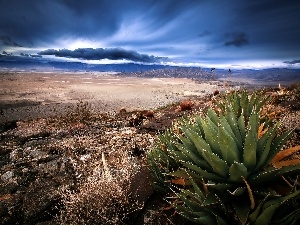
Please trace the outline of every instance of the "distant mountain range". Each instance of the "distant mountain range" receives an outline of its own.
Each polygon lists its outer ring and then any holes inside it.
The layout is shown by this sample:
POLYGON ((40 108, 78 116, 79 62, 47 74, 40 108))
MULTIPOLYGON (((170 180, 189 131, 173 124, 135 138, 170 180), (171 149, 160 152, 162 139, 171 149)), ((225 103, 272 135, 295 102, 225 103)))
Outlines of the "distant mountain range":
POLYGON ((255 70, 249 69, 235 70, 231 69, 230 75, 227 68, 225 69, 215 69, 212 73, 211 68, 187 67, 182 67, 165 65, 155 64, 121 63, 119 64, 89 64, 81 62, 76 62, 53 60, 42 58, 0 55, 0 71, 32 71, 43 72, 60 71, 83 72, 120 72, 120 75, 151 77, 183 77, 200 79, 210 77, 212 74, 216 79, 228 76, 234 77, 249 78, 268 81, 287 80, 297 81, 300 82, 300 69, 275 68, 271 69, 255 70))

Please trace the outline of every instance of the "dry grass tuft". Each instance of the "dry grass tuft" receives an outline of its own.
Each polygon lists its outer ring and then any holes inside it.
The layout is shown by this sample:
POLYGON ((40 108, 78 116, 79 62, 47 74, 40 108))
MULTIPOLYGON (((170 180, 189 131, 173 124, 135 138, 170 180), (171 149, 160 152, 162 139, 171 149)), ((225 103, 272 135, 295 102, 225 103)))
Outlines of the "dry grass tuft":
POLYGON ((117 152, 118 156, 114 155, 111 159, 106 160, 103 153, 102 156, 102 163, 94 168, 93 174, 86 179, 75 192, 67 191, 62 192, 62 197, 63 209, 57 218, 58 224, 123 224, 125 221, 127 216, 139 208, 138 204, 133 200, 134 198, 130 192, 130 179, 138 172, 139 168, 137 163, 125 153, 117 152))

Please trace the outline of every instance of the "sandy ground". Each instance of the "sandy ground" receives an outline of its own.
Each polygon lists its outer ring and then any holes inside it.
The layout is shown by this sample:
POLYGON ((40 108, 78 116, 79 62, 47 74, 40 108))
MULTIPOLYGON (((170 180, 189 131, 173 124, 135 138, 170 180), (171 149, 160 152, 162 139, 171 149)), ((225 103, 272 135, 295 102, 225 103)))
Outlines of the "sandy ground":
POLYGON ((89 102, 92 107, 102 112, 118 111, 122 106, 128 110, 145 109, 153 109, 189 98, 196 96, 200 96, 210 94, 217 89, 220 91, 224 90, 223 83, 218 81, 199 83, 189 79, 181 78, 148 78, 126 77, 120 77, 116 74, 110 73, 27 73, 23 72, 5 73, 0 73, 0 109, 1 111, 0 122, 11 120, 29 119, 44 116, 50 115, 59 111, 63 112, 80 101, 89 102))

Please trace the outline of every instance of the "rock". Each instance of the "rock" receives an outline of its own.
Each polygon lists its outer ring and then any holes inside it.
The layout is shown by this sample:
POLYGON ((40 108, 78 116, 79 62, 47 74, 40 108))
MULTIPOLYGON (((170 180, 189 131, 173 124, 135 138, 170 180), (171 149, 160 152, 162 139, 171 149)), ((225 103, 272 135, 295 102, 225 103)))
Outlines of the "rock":
POLYGON ((121 107, 123 108, 120 108, 119 113, 122 114, 127 112, 126 108, 125 107, 121 107))
POLYGON ((0 133, 3 132, 13 129, 17 128, 17 121, 11 121, 9 122, 5 122, 7 123, 0 124, 0 133))
POLYGON ((5 172, 5 173, 1 175, 1 180, 4 182, 10 182, 12 179, 14 175, 14 172, 12 171, 9 171, 5 172))
POLYGON ((22 149, 21 151, 18 149, 13 149, 15 150, 11 151, 9 157, 12 162, 15 162, 22 158, 22 149))
POLYGON ((145 115, 147 118, 154 118, 154 112, 151 110, 150 110, 146 112, 145 115))
POLYGON ((47 152, 39 150, 40 149, 33 149, 30 147, 28 147, 24 149, 24 156, 30 157, 32 160, 36 161, 47 158, 48 157, 49 157, 47 152))
POLYGON ((8 170, 10 171, 7 171, 3 174, 1 175, 0 184, 0 198, 2 194, 10 194, 15 193, 19 185, 16 178, 15 173, 13 170, 8 170))
POLYGON ((192 102, 190 100, 186 100, 182 102, 181 102, 180 106, 180 110, 182 111, 191 110, 192 108, 192 102))
POLYGON ((219 90, 216 90, 213 92, 213 96, 219 95, 220 94, 219 90))
POLYGON ((135 113, 137 114, 132 114, 132 116, 129 120, 128 125, 129 127, 133 127, 142 125, 143 121, 143 119, 147 118, 140 112, 135 113))
POLYGON ((48 162, 39 164, 39 171, 40 173, 49 175, 54 176, 59 170, 59 166, 57 160, 55 160, 48 162))
POLYGON ((22 203, 22 199, 20 194, 5 194, 0 196, 0 225, 17 224, 22 224, 22 222, 21 222, 23 218, 22 207, 21 208, 22 203))
POLYGON ((45 178, 40 178, 35 181, 31 183, 24 197, 23 204, 24 224, 35 224, 39 221, 44 221, 49 219, 49 217, 51 218, 57 209, 57 207, 59 200, 59 196, 58 185, 53 179, 45 178))
POLYGON ((146 202, 149 198, 154 192, 154 189, 152 185, 152 177, 150 173, 150 170, 145 166, 140 169, 140 170, 131 180, 130 192, 131 192, 135 202, 139 206, 139 210, 137 210, 130 215, 130 220, 134 220, 142 210, 146 202))

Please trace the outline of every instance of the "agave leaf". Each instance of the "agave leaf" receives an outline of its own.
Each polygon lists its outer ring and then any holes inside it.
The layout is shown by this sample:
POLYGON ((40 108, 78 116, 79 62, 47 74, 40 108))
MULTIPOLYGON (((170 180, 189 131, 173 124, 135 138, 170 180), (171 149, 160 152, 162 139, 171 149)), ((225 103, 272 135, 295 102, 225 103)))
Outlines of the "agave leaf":
POLYGON ((236 92, 230 96, 232 97, 230 101, 231 105, 231 107, 233 111, 236 114, 234 115, 238 115, 239 114, 240 106, 240 98, 237 92, 236 92))
POLYGON ((259 101, 257 105, 257 109, 261 109, 266 103, 268 101, 270 101, 271 97, 270 95, 264 98, 260 97, 259 96, 259 101))
POLYGON ((252 129, 254 133, 255 132, 256 135, 254 137, 256 142, 257 140, 257 136, 258 136, 257 134, 259 126, 259 115, 257 113, 253 112, 250 116, 249 121, 251 131, 252 129))
POLYGON ((170 136, 172 135, 168 132, 165 132, 164 135, 160 135, 159 137, 159 141, 165 145, 166 149, 173 150, 177 150, 175 149, 174 149, 174 145, 171 143, 173 143, 171 139, 173 139, 175 138, 170 136))
POLYGON ((249 101, 247 92, 243 91, 241 95, 240 103, 242 110, 243 111, 241 115, 243 115, 243 117, 248 117, 247 113, 248 111, 248 107, 249 101))
MULTIPOLYGON (((207 186, 211 189, 220 190, 227 190, 236 186, 236 184, 230 183, 209 183, 205 185, 207 186)), ((222 181, 225 182, 227 181, 222 181)))
POLYGON ((231 131, 232 137, 235 139, 237 147, 240 149, 242 148, 243 144, 243 140, 238 126, 238 122, 235 115, 234 114, 230 109, 226 114, 226 120, 224 125, 223 123, 221 124, 225 127, 227 122, 231 129, 226 129, 227 131, 231 131))
POLYGON ((245 166, 248 170, 249 172, 253 170, 255 167, 257 162, 256 155, 257 143, 255 140, 255 134, 252 129, 250 129, 247 134, 245 140, 243 156, 243 161, 245 166))
POLYGON ((255 171, 256 171, 260 168, 264 167, 265 166, 269 163, 268 160, 268 156, 270 152, 272 142, 276 134, 277 128, 277 126, 276 126, 271 129, 270 128, 270 132, 267 132, 266 135, 270 135, 269 136, 263 149, 263 151, 260 157, 256 166, 255 171))
POLYGON ((273 129, 275 129, 274 127, 272 128, 273 127, 269 128, 266 132, 266 134, 265 132, 259 140, 258 138, 257 145, 257 154, 256 152, 257 156, 257 159, 260 159, 264 151, 264 149, 266 145, 268 138, 272 135, 273 129))
MULTIPOLYGON (((187 138, 180 135, 177 135, 178 138, 189 151, 192 152, 197 153, 196 147, 195 146, 193 142, 192 142, 187 138)), ((177 147, 176 143, 175 146, 177 147)), ((175 144, 173 143, 172 143, 173 145, 175 144)))
POLYGON ((220 155, 221 155, 221 152, 219 148, 218 141, 217 143, 218 127, 208 118, 210 117, 206 117, 206 120, 204 124, 203 122, 203 128, 205 135, 205 140, 209 145, 212 151, 217 154, 220 155))
POLYGON ((200 133, 201 133, 201 137, 204 137, 205 133, 204 135, 204 132, 202 124, 204 123, 204 120, 199 116, 195 116, 195 118, 196 124, 198 128, 200 133))
POLYGON ((210 165, 214 172, 222 177, 226 177, 228 174, 228 167, 226 163, 217 155, 213 153, 212 153, 209 147, 202 138, 192 133, 192 131, 185 131, 185 134, 191 139, 192 139, 197 149, 201 152, 203 157, 206 162, 210 165), (210 151, 207 151, 207 149, 210 150, 210 151))
POLYGON ((233 182, 237 182, 239 183, 243 182, 243 177, 247 178, 249 174, 247 170, 247 169, 244 164, 236 162, 235 162, 230 166, 229 171, 229 180, 233 182))
POLYGON ((197 218, 196 217, 194 221, 200 224, 207 225, 218 224, 216 220, 217 219, 211 216, 207 216, 205 217, 201 217, 197 218))
MULTIPOLYGON (((186 163, 182 164, 193 172, 200 175, 201 177, 218 182, 224 182, 224 179, 223 178, 219 176, 214 173, 209 173, 211 172, 206 171, 195 165, 188 163, 186 163)), ((192 177, 192 174, 191 175, 192 177)))
POLYGON ((179 170, 166 174, 168 175, 181 178, 188 179, 190 178, 189 174, 184 170, 179 170))
POLYGON ((245 187, 239 187, 237 188, 233 191, 231 191, 227 189, 228 192, 233 196, 240 196, 245 193, 246 189, 245 187))
POLYGON ((250 211, 250 203, 248 198, 244 198, 240 199, 239 197, 239 200, 235 201, 232 202, 232 205, 241 223, 242 224, 246 224, 250 211))
POLYGON ((265 225, 267 221, 270 221, 277 208, 278 208, 280 204, 278 203, 273 205, 272 205, 266 209, 259 215, 254 224, 255 225, 265 225))
POLYGON ((245 141, 245 134, 246 136, 245 127, 245 120, 243 115, 241 115, 238 120, 238 126, 241 137, 242 142, 244 139, 245 141))
MULTIPOLYGON (((176 209, 177 209, 178 213, 184 217, 189 220, 194 221, 191 216, 191 213, 189 209, 185 206, 173 203, 169 203, 176 209)), ((198 210, 199 217, 206 216, 207 213, 205 212, 199 212, 198 210)))
POLYGON ((199 196, 200 199, 201 197, 202 201, 205 197, 204 193, 202 191, 198 185, 197 185, 193 179, 190 179, 191 183, 192 184, 195 191, 195 195, 199 196))
POLYGON ((187 195, 188 196, 190 196, 192 201, 194 201, 200 204, 202 203, 204 198, 203 198, 197 194, 193 192, 191 192, 195 190, 190 191, 190 190, 181 189, 181 192, 187 195))
POLYGON ((263 209, 269 208, 268 207, 278 203, 282 205, 284 204, 288 204, 295 200, 297 200, 300 196, 300 190, 296 191, 291 193, 291 194, 280 197, 276 197, 269 200, 264 204, 263 209))
POLYGON ((182 200, 185 205, 189 208, 191 212, 195 211, 198 212, 196 211, 201 211, 201 205, 195 202, 190 200, 186 195, 184 191, 185 190, 180 190, 182 191, 178 193, 174 192, 176 195, 176 196, 180 198, 180 200, 182 200))
POLYGON ((270 221, 270 217, 271 219, 273 215, 279 206, 292 199, 300 194, 300 191, 298 191, 287 196, 281 197, 267 201, 264 205, 263 208, 263 210, 260 215, 257 219, 254 224, 257 225, 261 225, 265 224, 266 221, 270 221))
POLYGON ((207 114, 207 115, 213 123, 217 126, 218 126, 219 119, 215 111, 211 109, 208 109, 207 114))
POLYGON ((209 206, 214 205, 220 202, 220 200, 218 196, 217 195, 210 192, 211 193, 208 193, 202 204, 202 206, 206 207, 209 206))
POLYGON ((228 120, 224 117, 226 116, 220 115, 220 117, 218 123, 218 127, 222 126, 226 131, 227 132, 231 135, 230 136, 234 138, 235 136, 235 135, 229 123, 228 124, 228 120))
POLYGON ((273 180, 277 177, 284 174, 289 173, 295 173, 300 171, 300 164, 296 164, 298 165, 286 166, 285 166, 281 168, 271 168, 268 170, 263 171, 256 174, 252 176, 248 179, 251 184, 255 184, 265 183, 271 180, 273 180))
POLYGON ((212 152, 212 151, 209 144, 201 137, 194 132, 194 131, 187 129, 183 129, 184 134, 192 141, 194 145, 200 153, 201 152, 205 150, 205 151, 212 152))
POLYGON ((252 94, 254 95, 254 101, 252 107, 253 108, 255 113, 258 113, 260 110, 259 106, 258 108, 258 103, 262 100, 261 95, 257 93, 252 94))
POLYGON ((187 130, 191 130, 193 131, 199 136, 203 138, 203 136, 201 132, 200 127, 199 128, 198 124, 190 124, 188 122, 184 123, 181 127, 180 125, 180 129, 181 129, 183 133, 183 129, 187 130))
POLYGON ((229 168, 225 161, 224 161, 220 158, 216 154, 207 152, 208 151, 203 151, 203 155, 207 162, 212 168, 215 173, 221 177, 226 178, 228 177, 228 172, 229 168))
POLYGON ((272 159, 271 163, 273 164, 282 160, 287 157, 288 157, 297 152, 300 151, 300 145, 287 149, 283 150, 277 153, 273 159, 272 159))
POLYGON ((300 221, 298 221, 300 217, 300 209, 297 209, 295 210, 283 217, 281 217, 277 219, 273 219, 272 221, 272 225, 291 225, 296 224, 300 221))
POLYGON ((239 155, 238 153, 238 149, 235 141, 228 132, 226 132, 225 128, 221 126, 221 127, 218 128, 218 138, 219 148, 222 154, 222 157, 228 165, 230 165, 235 161, 240 161, 239 155))
MULTIPOLYGON (((196 164, 202 168, 206 169, 210 171, 212 170, 211 166, 207 163, 199 153, 197 154, 196 154, 188 148, 179 144, 177 144, 178 149, 188 158, 188 160, 184 160, 184 158, 178 160, 181 162, 187 162, 192 161, 196 164)), ((173 152, 170 154, 179 156, 178 153, 179 152, 173 152)))
POLYGON ((271 150, 268 156, 267 164, 268 163, 272 162, 271 161, 280 150, 282 147, 291 136, 293 131, 294 130, 292 130, 284 133, 278 137, 276 137, 273 141, 271 145, 271 150))
MULTIPOLYGON (((183 152, 179 151, 174 151, 170 152, 167 153, 169 153, 169 157, 170 156, 175 160, 179 162, 186 161, 184 162, 189 161, 192 159, 190 157, 186 156, 183 152)), ((177 146, 178 150, 180 150, 179 148, 181 147, 177 146)))
POLYGON ((263 204, 266 202, 269 197, 269 193, 259 204, 255 209, 249 216, 249 220, 251 223, 252 224, 256 221, 259 216, 260 215, 263 208, 263 204))
POLYGON ((256 96, 257 95, 253 94, 251 96, 248 104, 247 115, 251 115, 251 112, 254 110, 256 110, 254 106, 255 98, 256 100, 256 96))
POLYGON ((228 225, 228 224, 224 219, 219 216, 216 216, 217 221, 217 225, 228 225))

